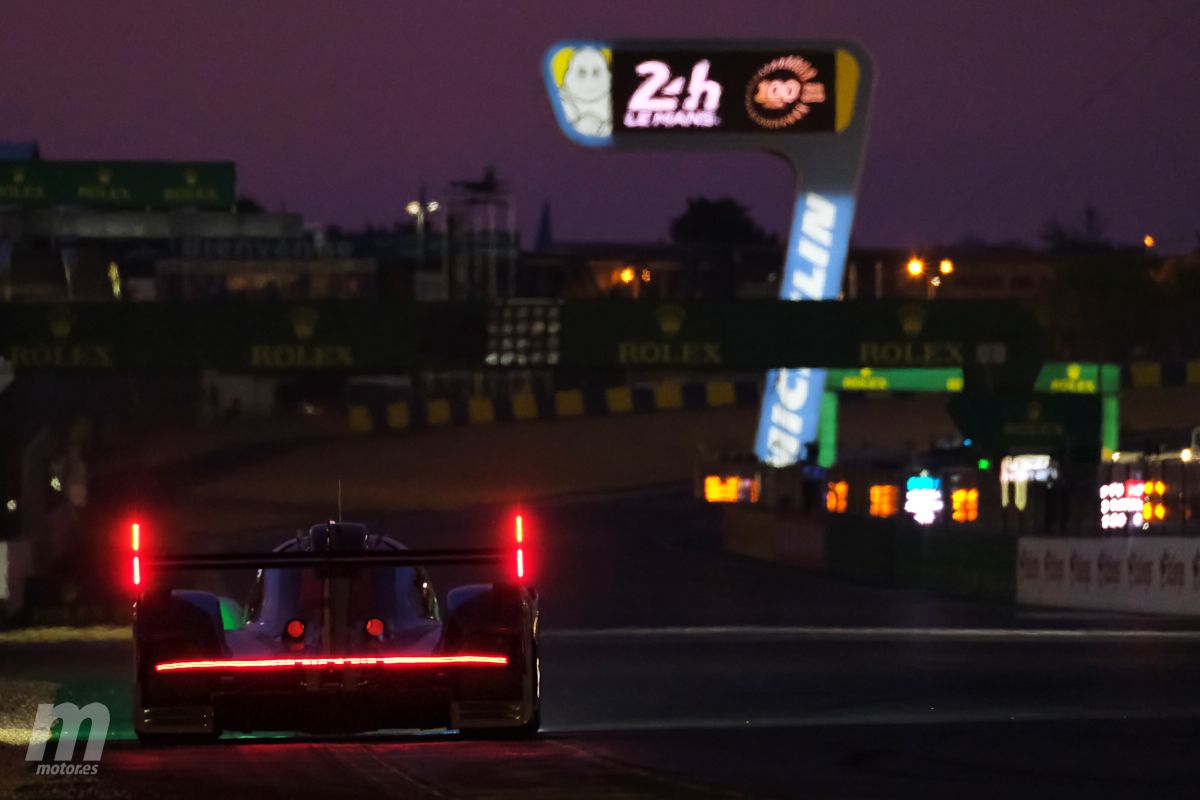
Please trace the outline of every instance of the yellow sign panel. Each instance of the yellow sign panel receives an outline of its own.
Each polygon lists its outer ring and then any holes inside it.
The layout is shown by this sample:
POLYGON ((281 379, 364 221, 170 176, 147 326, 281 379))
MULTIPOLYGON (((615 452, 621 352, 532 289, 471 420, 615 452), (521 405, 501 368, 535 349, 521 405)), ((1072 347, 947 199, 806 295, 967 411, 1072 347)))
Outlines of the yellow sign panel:
POLYGON ((706 501, 710 503, 734 503, 747 502, 754 503, 758 501, 761 489, 761 479, 756 475, 750 478, 737 475, 707 475, 704 481, 704 496, 706 501))

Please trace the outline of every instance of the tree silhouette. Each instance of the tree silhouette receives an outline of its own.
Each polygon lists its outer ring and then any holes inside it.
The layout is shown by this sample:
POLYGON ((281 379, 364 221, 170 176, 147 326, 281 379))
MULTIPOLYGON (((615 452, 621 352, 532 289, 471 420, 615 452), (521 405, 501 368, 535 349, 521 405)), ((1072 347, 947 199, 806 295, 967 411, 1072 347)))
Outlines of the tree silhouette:
POLYGON ((1112 250, 1112 244, 1107 238, 1108 221, 1102 217, 1097 207, 1088 202, 1083 209, 1082 227, 1077 228, 1062 222, 1056 217, 1052 216, 1044 221, 1038 231, 1038 237, 1052 253, 1092 253, 1112 250))
POLYGON ((669 230, 671 240, 678 244, 774 244, 777 238, 769 234, 750 217, 747 207, 729 197, 713 199, 702 197, 692 197, 687 200, 687 208, 682 214, 671 221, 669 230))
POLYGON ((250 195, 242 195, 237 197, 235 205, 237 213, 264 213, 265 209, 263 205, 250 195))

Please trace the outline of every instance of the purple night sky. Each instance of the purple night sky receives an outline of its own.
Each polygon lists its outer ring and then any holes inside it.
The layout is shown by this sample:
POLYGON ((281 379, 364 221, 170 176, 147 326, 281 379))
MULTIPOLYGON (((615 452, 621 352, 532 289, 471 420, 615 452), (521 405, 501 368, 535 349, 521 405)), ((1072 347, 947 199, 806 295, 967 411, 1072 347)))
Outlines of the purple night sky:
POLYGON ((557 240, 659 239, 688 194, 731 194, 749 205, 763 223, 779 231, 787 222, 792 179, 782 161, 763 155, 613 154, 582 150, 559 134, 544 93, 539 64, 549 43, 569 37, 850 37, 873 52, 879 74, 855 240, 862 244, 916 247, 976 234, 992 239, 1029 239, 1049 213, 1076 219, 1089 199, 1111 220, 1110 235, 1130 242, 1151 231, 1170 252, 1196 247, 1200 218, 1200 6, 1196 0, 862 0, 782 1, 430 2, 315 0, 85 3, 43 0, 8 4, 0 21, 0 139, 36 138, 48 158, 232 159, 238 163, 240 189, 274 208, 302 211, 310 220, 354 224, 395 220, 424 183, 434 198, 450 179, 476 176, 491 162, 519 195, 523 230, 530 236, 543 200, 551 201, 557 240))

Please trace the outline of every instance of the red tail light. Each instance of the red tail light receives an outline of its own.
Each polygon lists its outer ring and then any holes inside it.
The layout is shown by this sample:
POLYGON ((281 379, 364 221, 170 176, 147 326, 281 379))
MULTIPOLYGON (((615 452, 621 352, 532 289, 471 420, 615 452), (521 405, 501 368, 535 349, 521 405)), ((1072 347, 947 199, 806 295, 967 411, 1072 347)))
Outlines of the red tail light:
POLYGON ((299 640, 303 638, 306 629, 304 623, 296 618, 287 623, 285 630, 285 635, 289 638, 295 640, 299 640))
POLYGON ((155 665, 156 672, 194 671, 201 670, 231 672, 229 671, 309 668, 334 669, 355 669, 365 667, 411 668, 423 669, 427 668, 468 667, 503 667, 509 663, 508 657, 503 655, 456 654, 439 656, 338 656, 307 658, 281 658, 202 660, 159 663, 155 665))
POLYGON ((525 563, 523 550, 524 536, 524 524, 523 515, 517 514, 515 517, 515 539, 517 546, 515 556, 515 562, 516 580, 523 581, 525 574, 525 563))
POLYGON ((365 630, 368 635, 372 637, 377 638, 383 634, 385 627, 383 621, 378 618, 372 618, 365 623, 365 630))
POLYGON ((132 582, 134 587, 140 587, 142 583, 142 578, 140 556, 141 531, 139 522, 132 522, 131 527, 132 572, 132 582))

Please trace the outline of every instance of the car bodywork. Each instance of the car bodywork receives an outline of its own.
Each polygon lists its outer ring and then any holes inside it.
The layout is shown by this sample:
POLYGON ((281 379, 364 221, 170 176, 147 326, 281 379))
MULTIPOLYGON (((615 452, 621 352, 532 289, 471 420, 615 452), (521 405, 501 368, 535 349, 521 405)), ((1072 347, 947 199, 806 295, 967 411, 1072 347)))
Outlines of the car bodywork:
POLYGON ((525 584, 522 522, 517 517, 515 547, 411 551, 390 537, 370 533, 363 525, 333 522, 316 525, 263 554, 161 555, 144 546, 139 523, 132 523, 132 575, 135 588, 135 729, 144 742, 189 736, 215 736, 224 731, 352 732, 385 729, 449 729, 531 736, 540 724, 540 684, 537 592, 525 584), (236 602, 209 592, 170 588, 169 577, 178 570, 257 569, 250 600, 243 610, 236 602), (503 581, 457 587, 447 594, 444 616, 426 568, 443 564, 494 564, 506 567, 503 581))

